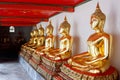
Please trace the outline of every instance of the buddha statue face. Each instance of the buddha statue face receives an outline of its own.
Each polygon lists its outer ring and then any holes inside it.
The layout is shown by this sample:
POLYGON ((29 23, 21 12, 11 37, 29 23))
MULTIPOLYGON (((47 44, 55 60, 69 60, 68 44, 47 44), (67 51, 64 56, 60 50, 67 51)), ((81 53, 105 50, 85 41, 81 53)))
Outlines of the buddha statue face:
POLYGON ((40 30, 38 30, 40 36, 42 36, 44 34, 43 30, 38 29, 40 30))
POLYGON ((53 33, 53 29, 51 28, 47 28, 46 30, 46 34, 49 35, 53 33))
POLYGON ((42 25, 40 25, 40 29, 39 27, 38 32, 39 36, 40 36, 44 35, 44 27, 43 29, 42 25))
POLYGON ((46 34, 49 35, 53 34, 53 27, 51 23, 51 20, 50 22, 46 29, 46 34))
POLYGON ((94 30, 98 29, 99 21, 100 20, 95 17, 93 17, 92 19, 91 17, 90 25, 91 23, 91 28, 94 30))
POLYGON ((71 27, 69 23, 67 22, 67 18, 65 16, 64 21, 60 26, 59 31, 60 34, 69 34, 70 28, 71 27))
POLYGON ((60 34, 65 33, 65 32, 64 28, 60 27, 59 30, 59 32, 60 34))
POLYGON ((95 11, 93 14, 92 14, 90 22, 91 26, 92 29, 98 31, 103 31, 103 29, 105 21, 106 15, 105 17, 104 12, 103 14, 100 8, 98 3, 95 11))

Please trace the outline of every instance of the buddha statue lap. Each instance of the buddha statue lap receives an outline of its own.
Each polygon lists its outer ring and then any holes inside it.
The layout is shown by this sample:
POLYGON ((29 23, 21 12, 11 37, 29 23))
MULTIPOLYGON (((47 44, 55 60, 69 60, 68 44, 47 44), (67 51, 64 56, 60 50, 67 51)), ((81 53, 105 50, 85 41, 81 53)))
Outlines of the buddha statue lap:
POLYGON ((104 73, 110 66, 110 57, 111 43, 112 39, 111 35, 106 33, 106 32, 103 31, 104 24, 105 22, 105 18, 106 18, 104 14, 102 12, 99 7, 99 4, 97 4, 96 11, 92 14, 91 19, 91 23, 90 21, 91 27, 94 31, 95 29, 95 33, 90 36, 87 41, 88 45, 88 52, 85 52, 74 56, 68 60, 68 64, 73 68, 78 69, 78 70, 92 73, 104 73))

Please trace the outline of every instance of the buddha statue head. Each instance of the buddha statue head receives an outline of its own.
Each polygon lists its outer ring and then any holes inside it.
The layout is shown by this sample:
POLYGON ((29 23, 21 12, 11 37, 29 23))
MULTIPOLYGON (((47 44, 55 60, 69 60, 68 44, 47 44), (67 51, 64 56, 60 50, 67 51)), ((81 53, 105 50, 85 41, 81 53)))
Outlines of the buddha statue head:
POLYGON ((65 16, 63 24, 62 22, 59 29, 59 33, 62 34, 69 34, 70 30, 70 26, 71 27, 67 20, 66 16, 65 16))
POLYGON ((40 29, 39 27, 38 32, 39 36, 43 36, 44 34, 44 27, 43 29, 42 25, 40 25, 40 29))
POLYGON ((100 31, 98 32, 103 31, 103 29, 106 17, 105 15, 101 10, 99 6, 99 3, 97 3, 96 9, 94 13, 92 14, 90 23, 93 30, 100 31))
POLYGON ((53 34, 53 27, 51 23, 51 21, 50 21, 48 26, 46 28, 46 34, 49 35, 53 34))

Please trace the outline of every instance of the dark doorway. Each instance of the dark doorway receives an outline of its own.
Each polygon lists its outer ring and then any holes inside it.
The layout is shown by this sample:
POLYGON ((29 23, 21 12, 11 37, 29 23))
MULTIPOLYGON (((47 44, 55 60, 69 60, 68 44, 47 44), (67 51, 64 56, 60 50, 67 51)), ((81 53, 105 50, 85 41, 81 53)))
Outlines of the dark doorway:
POLYGON ((5 59, 17 59, 18 57, 18 56, 20 49, 21 45, 25 43, 25 42, 29 40, 30 35, 29 34, 32 29, 32 27, 17 27, 11 26, 14 27, 14 31, 11 31, 10 33, 10 27, 1 26, 3 27, 1 27, 0 25, 0 60, 5 59))

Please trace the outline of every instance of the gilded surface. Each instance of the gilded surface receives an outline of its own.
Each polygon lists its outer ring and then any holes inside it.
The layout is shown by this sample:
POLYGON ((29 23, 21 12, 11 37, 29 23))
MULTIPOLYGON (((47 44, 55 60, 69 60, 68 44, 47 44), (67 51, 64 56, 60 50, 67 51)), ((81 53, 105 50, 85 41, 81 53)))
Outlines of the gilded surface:
POLYGON ((91 28, 96 31, 95 32, 95 33, 90 36, 87 41, 88 45, 88 52, 81 53, 81 54, 74 56, 70 59, 68 61, 69 65, 70 65, 74 68, 78 69, 82 71, 85 71, 93 73, 102 73, 104 72, 109 68, 110 64, 109 59, 110 59, 111 41, 112 40, 111 35, 110 35, 103 31, 103 29, 105 21, 105 16, 102 12, 99 7, 99 4, 97 4, 96 11, 92 14, 90 24, 91 24, 91 28))
POLYGON ((71 55, 72 39, 72 38, 69 34, 70 29, 70 25, 67 21, 66 16, 64 22, 60 25, 59 32, 61 35, 60 41, 60 45, 59 49, 55 49, 48 52, 46 52, 47 56, 49 57, 53 60, 61 60, 69 58, 71 55))
POLYGON ((54 38, 55 38, 53 34, 53 27, 51 23, 51 20, 50 22, 46 29, 46 33, 45 42, 45 46, 41 46, 36 49, 37 53, 41 52, 40 53, 40 54, 44 54, 45 51, 48 51, 52 48, 54 48, 54 38))

